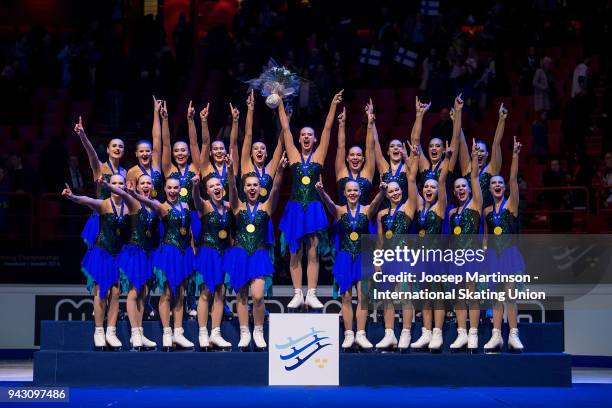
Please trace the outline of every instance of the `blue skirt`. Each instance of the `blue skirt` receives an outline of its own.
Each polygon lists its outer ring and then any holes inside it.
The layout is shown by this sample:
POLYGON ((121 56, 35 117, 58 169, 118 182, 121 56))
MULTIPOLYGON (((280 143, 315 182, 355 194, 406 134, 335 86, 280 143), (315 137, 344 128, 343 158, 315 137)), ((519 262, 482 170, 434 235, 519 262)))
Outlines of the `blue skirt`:
POLYGON ((153 256, 153 263, 155 276, 157 280, 157 288, 163 291, 166 281, 174 294, 176 289, 183 281, 191 276, 193 272, 194 256, 192 248, 188 247, 184 251, 172 245, 166 244, 162 244, 153 256))
POLYGON ((226 250, 223 257, 223 269, 228 275, 229 285, 235 292, 239 291, 252 280, 258 278, 262 278, 266 279, 266 293, 271 283, 271 278, 274 272, 274 268, 267 249, 258 249, 251 256, 244 248, 233 247, 226 250))
POLYGON ((194 260, 194 268, 195 272, 194 276, 195 290, 196 295, 199 295, 200 287, 203 283, 210 291, 214 291, 216 287, 224 283, 223 260, 223 256, 217 249, 205 246, 201 246, 197 250, 194 260))
POLYGON ((292 200, 288 201, 278 227, 282 232, 283 238, 287 243, 291 252, 296 253, 299 248, 302 238, 306 236, 326 229, 328 225, 328 220, 321 201, 315 201, 309 202, 305 210, 300 202, 292 200))
POLYGON ((123 292, 127 292, 132 288, 140 292, 144 285, 154 277, 152 256, 136 245, 130 243, 124 246, 118 257, 118 263, 121 275, 121 287, 123 292))
POLYGON ((94 245, 99 233, 99 215, 97 212, 93 212, 88 218, 84 227, 82 231, 81 236, 83 240, 90 250, 94 245))
POLYGON ((87 289, 93 294, 93 288, 96 283, 99 287, 100 298, 105 299, 108 290, 114 285, 119 284, 119 268, 117 258, 104 249, 98 246, 94 246, 93 248, 87 251, 81 265, 81 269, 87 278, 87 289))
POLYGON ((503 275, 521 274, 525 269, 525 262, 520 252, 516 246, 505 247, 498 253, 495 249, 487 249, 485 256, 485 268, 487 273, 500 273, 503 275))
POLYGON ((335 280, 336 285, 338 285, 340 295, 351 289, 355 284, 361 280, 362 276, 362 264, 361 255, 359 255, 354 259, 348 251, 339 250, 336 254, 336 258, 334 263, 332 272, 335 280))

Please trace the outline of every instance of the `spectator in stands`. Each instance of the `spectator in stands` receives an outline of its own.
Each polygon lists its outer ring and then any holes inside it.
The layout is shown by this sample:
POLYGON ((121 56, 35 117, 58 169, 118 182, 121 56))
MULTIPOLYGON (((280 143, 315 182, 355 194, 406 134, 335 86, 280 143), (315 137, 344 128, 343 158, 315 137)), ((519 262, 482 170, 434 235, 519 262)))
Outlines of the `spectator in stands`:
POLYGON ((538 62, 540 61, 540 57, 536 53, 536 48, 532 46, 528 48, 527 54, 524 60, 521 70, 520 90, 521 94, 532 94, 533 90, 533 81, 534 75, 538 67, 538 62))
POLYGON ((588 58, 583 58, 580 62, 575 68, 573 72, 573 77, 571 95, 572 98, 581 92, 585 92, 586 93, 588 85, 589 67, 590 62, 590 58, 586 57, 588 58))
POLYGON ((440 110, 439 119, 432 127, 430 135, 430 139, 435 137, 440 139, 444 142, 450 143, 451 137, 452 137, 453 123, 450 117, 448 108, 445 107, 440 110))
POLYGON ((535 73, 533 78, 534 102, 534 108, 536 112, 549 111, 552 109, 552 98, 554 86, 554 79, 551 72, 553 60, 549 57, 544 57, 542 60, 541 66, 535 73))
MULTIPOLYGON (((550 191, 545 193, 544 198, 545 208, 550 211, 550 228, 552 232, 570 232, 572 228, 573 218, 571 196, 570 192, 566 190, 550 191)), ((542 183, 544 187, 563 187, 567 186, 571 178, 561 167, 558 159, 552 159, 548 170, 543 174, 542 183)))
POLYGON ((82 175, 79 162, 78 156, 74 155, 70 155, 68 162, 68 166, 66 170, 65 177, 72 191, 80 195, 84 195, 86 190, 85 180, 82 175))
POLYGON ((582 148, 586 141, 587 136, 591 133, 590 129, 591 123, 591 115, 594 110, 594 99, 588 95, 585 88, 581 87, 578 92, 566 105, 563 111, 562 120, 562 127, 564 142, 569 150, 572 151, 582 148))
POLYGON ((22 156, 19 152, 14 152, 9 157, 9 169, 10 190, 13 192, 20 192, 37 193, 36 175, 28 166, 24 165, 22 156))
POLYGON ((603 188, 602 193, 603 205, 607 208, 612 207, 612 151, 608 151, 604 157, 604 168, 602 176, 602 186, 603 188))
POLYGON ((547 111, 541 111, 539 115, 533 123, 532 126, 532 139, 531 154, 535 155, 536 157, 540 158, 548 154, 548 127, 546 122, 547 120, 547 111))

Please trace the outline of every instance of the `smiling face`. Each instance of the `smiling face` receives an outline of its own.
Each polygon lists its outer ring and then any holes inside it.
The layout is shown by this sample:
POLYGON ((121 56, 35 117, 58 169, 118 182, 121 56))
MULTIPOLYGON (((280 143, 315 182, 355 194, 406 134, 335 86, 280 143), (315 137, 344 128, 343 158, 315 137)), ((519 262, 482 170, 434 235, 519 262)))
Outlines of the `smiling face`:
MULTIPOLYGON (((110 185, 123 190, 125 185, 125 180, 123 176, 119 174, 115 174, 110 177, 109 183, 110 185)), ((114 193, 110 194, 115 198, 117 197, 114 193)))
POLYGON ((145 175, 143 174, 138 178, 137 185, 137 192, 147 197, 149 197, 151 192, 153 188, 153 183, 151 178, 149 175, 145 175))
POLYGON ((249 176, 244 179, 244 187, 243 189, 248 201, 254 203, 257 199, 259 195, 260 189, 259 179, 255 176, 249 176))
POLYGON ((471 190, 467 181, 465 178, 460 178, 455 181, 454 186, 454 194, 457 199, 462 203, 466 202, 471 192, 471 190))
POLYGON ((488 158, 489 153, 488 152, 486 144, 481 141, 476 143, 479 148, 479 150, 477 158, 478 158, 478 163, 479 167, 480 167, 484 166, 488 158))
POLYGON ((251 152, 251 157, 255 164, 261 167, 263 166, 267 157, 267 149, 265 144, 261 142, 257 142, 252 145, 251 152))
POLYGON ((317 140, 315 136, 315 133, 313 129, 309 127, 305 127, 300 130, 299 143, 303 152, 310 152, 313 148, 317 140))
POLYGON ((429 154, 429 157, 432 162, 436 163, 440 160, 442 153, 442 140, 438 138, 432 138, 430 141, 428 150, 429 154))
POLYGON ((146 167, 150 165, 151 161, 151 155, 152 149, 151 145, 147 142, 140 142, 136 148, 136 158, 140 164, 146 167))
POLYGON ((118 139, 112 139, 109 143, 107 147, 107 153, 109 157, 110 158, 118 160, 122 158, 124 153, 124 142, 120 139, 116 138, 118 139))
POLYGON ((211 145, 211 156, 213 160, 217 166, 221 166, 225 160, 226 153, 226 149, 224 143, 221 141, 214 141, 211 145))
POLYGON ((502 199, 504 195, 506 187, 505 184, 503 177, 499 176, 493 176, 490 181, 489 191, 491 192, 492 196, 496 199, 502 199))
POLYGON ((190 155, 188 146, 185 142, 179 141, 174 143, 173 148, 173 157, 177 164, 181 166, 185 166, 190 155))
POLYGON ((359 171, 362 166, 364 162, 364 157, 363 152, 361 148, 357 146, 354 146, 350 148, 346 159, 350 170, 355 171, 359 171))
POLYGON ((178 179, 174 178, 167 178, 166 181, 164 189, 166 194, 167 200, 172 203, 176 202, 180 191, 180 182, 178 179))
POLYGON ((400 140, 394 139, 389 144, 388 152, 387 152, 391 161, 396 163, 400 161, 401 160, 401 156, 402 144, 400 140))
POLYGON ((425 200, 427 204, 430 204, 437 200, 438 192, 438 181, 430 179, 425 182, 423 187, 422 196, 425 200))
POLYGON ((390 182, 387 187, 386 196, 392 204, 398 205, 401 201, 402 197, 402 190, 400 186, 397 182, 390 182))
POLYGON ((223 187, 220 180, 216 177, 212 177, 207 180, 206 185, 206 191, 209 197, 210 197, 216 202, 220 202, 223 197, 223 187))
POLYGON ((345 184, 344 193, 345 196, 349 204, 356 204, 358 201, 361 194, 360 188, 358 183, 354 181, 350 181, 345 184))

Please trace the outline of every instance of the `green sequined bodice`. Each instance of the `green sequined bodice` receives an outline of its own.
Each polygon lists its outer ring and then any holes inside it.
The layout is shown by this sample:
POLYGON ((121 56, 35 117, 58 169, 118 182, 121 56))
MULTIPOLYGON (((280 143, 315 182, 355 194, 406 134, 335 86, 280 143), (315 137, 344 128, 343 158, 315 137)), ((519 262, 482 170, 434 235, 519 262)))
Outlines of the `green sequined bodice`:
POLYGON ((268 247, 268 225, 269 215, 264 210, 258 210, 254 215, 252 224, 255 226, 255 231, 251 232, 247 231, 247 226, 251 223, 246 210, 240 210, 236 217, 236 236, 235 240, 236 246, 241 247, 247 251, 249 255, 252 255, 256 250, 268 247))
POLYGON ((432 179, 438 181, 441 173, 441 168, 439 167, 435 170, 435 165, 431 165, 429 169, 422 171, 420 175, 420 181, 423 183, 428 180, 432 179))
POLYGON ((369 220, 365 214, 361 213, 357 216, 356 228, 353 228, 348 213, 344 213, 338 221, 339 233, 339 249, 350 253, 354 260, 360 253, 361 249, 361 238, 363 234, 369 234, 368 224, 369 226, 369 220), (350 233, 355 232, 359 233, 358 239, 354 241, 350 239, 350 233))
POLYGON ((184 250, 190 246, 191 242, 191 230, 190 226, 191 222, 191 214, 188 208, 183 207, 182 214, 177 210, 179 209, 170 208, 163 219, 164 227, 164 234, 163 243, 165 244, 172 245, 182 250, 184 250), (181 234, 181 230, 185 232, 185 235, 181 234))
POLYGON ((499 250, 512 245, 516 244, 516 234, 518 234, 518 218, 512 215, 512 213, 506 208, 504 208, 501 213, 497 222, 496 221, 493 211, 486 215, 485 219, 487 224, 488 231, 489 247, 499 250), (501 227, 502 231, 502 235, 496 235, 494 232, 497 226, 501 227))
POLYGON ((163 196, 164 198, 164 193, 163 178, 161 172, 159 171, 154 170, 152 173, 153 189, 154 189, 156 194, 154 198, 159 201, 164 201, 163 196))
POLYGON ((489 188, 490 186, 490 182, 492 175, 485 171, 480 174, 479 179, 480 187, 482 192, 483 202, 483 209, 493 204, 493 198, 489 188))
POLYGON ((184 188, 188 191, 186 195, 179 195, 179 201, 189 206, 190 211, 195 209, 193 202, 192 195, 192 190, 193 186, 192 179, 196 174, 189 169, 184 177, 183 177, 179 171, 172 172, 169 176, 169 178, 175 178, 179 179, 181 189, 184 188))
MULTIPOLYGON (((392 245, 404 245, 407 243, 407 239, 412 221, 406 214, 404 211, 398 211, 395 216, 392 223, 389 226, 390 219, 393 217, 386 212, 381 218, 381 223, 383 232, 383 236, 387 241, 388 239, 385 234, 390 230, 393 234, 388 247, 392 247, 392 245)), ((390 214, 394 214, 392 210, 390 214)))
POLYGON ((469 208, 465 208, 460 219, 456 211, 450 218, 450 234, 456 237, 455 230, 457 226, 461 227, 461 232, 454 242, 455 247, 476 249, 477 242, 480 223, 480 215, 478 211, 469 208))
POLYGON ((129 242, 148 252, 155 248, 159 245, 159 219, 155 213, 149 213, 146 209, 141 207, 137 213, 129 216, 131 227, 131 234, 129 242))
MULTIPOLYGON (((360 185, 361 195, 359 201, 361 205, 368 205, 370 204, 369 200, 371 192, 372 187, 372 183, 367 178, 363 177, 358 177, 356 181, 360 185)), ((338 191, 338 205, 345 206, 347 202, 346 198, 344 194, 345 188, 346 183, 352 180, 348 177, 344 177, 338 180, 337 179, 338 191)))
POLYGON ((113 213, 106 213, 99 216, 100 225, 99 232, 96 242, 96 245, 104 249, 114 256, 118 254, 129 235, 129 216, 118 217, 113 213))
POLYGON ((311 202, 315 201, 319 201, 319 197, 314 185, 319 181, 322 169, 322 166, 318 163, 311 162, 306 168, 305 171, 302 167, 302 163, 295 163, 291 165, 292 185, 292 191, 290 199, 299 202, 305 207, 311 202), (306 185, 302 183, 302 178, 307 175, 310 179, 310 183, 306 185))
POLYGON ((225 223, 222 222, 222 215, 214 210, 206 214, 202 218, 202 228, 197 241, 197 245, 211 247, 221 251, 229 246, 234 225, 234 217, 231 209, 226 209, 225 218, 225 223), (220 238, 219 233, 222 229, 228 235, 223 239, 220 238))
POLYGON ((423 223, 421 223, 421 216, 424 210, 417 210, 415 218, 417 224, 417 228, 420 232, 420 230, 424 229, 426 235, 436 234, 440 234, 442 229, 442 225, 443 219, 437 215, 434 210, 430 210, 426 215, 423 223))

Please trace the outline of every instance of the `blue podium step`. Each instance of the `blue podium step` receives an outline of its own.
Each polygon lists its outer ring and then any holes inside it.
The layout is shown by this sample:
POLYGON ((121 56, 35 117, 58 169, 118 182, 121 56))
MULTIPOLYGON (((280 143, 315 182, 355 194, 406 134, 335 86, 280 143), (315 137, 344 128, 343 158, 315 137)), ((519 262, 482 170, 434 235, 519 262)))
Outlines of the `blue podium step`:
MULTIPOLYGON (((92 321, 41 321, 41 350, 70 351, 93 351, 93 337, 94 325, 92 321)), ((520 337, 525 347, 525 351, 539 353, 563 353, 563 328, 561 323, 519 323, 520 337)), ((229 321, 224 320, 221 326, 223 337, 235 346, 238 342, 239 336, 239 328, 237 318, 229 321)), ((143 321, 144 332, 147 337, 161 345, 162 329, 158 321, 143 321)), ((382 323, 369 322, 367 326, 367 336, 374 345, 384 336, 384 327, 382 323)), ((117 334, 127 352, 129 348, 130 328, 128 321, 119 321, 117 325, 117 334)), ((449 346, 456 337, 456 324, 446 323, 443 329, 444 337, 444 350, 449 353, 449 346)), ((186 337, 195 343, 197 349, 198 327, 196 321, 186 321, 184 325, 186 337)), ((482 323, 479 329, 479 342, 481 348, 491 335, 491 325, 482 323)), ((412 338, 414 342, 421 334, 421 323, 414 323, 412 329, 412 338)), ((507 339, 508 329, 505 325, 502 331, 504 339, 507 339)), ((402 328, 398 326, 394 329, 398 339, 402 328)), ((264 328, 267 339, 267 324, 264 328)), ((340 328, 342 342, 343 328, 340 328)))
MULTIPOLYGON (((38 351, 34 357, 34 385, 39 386, 195 386, 266 386, 268 382, 268 353, 211 352, 206 353, 190 352, 152 352, 142 353, 67 351, 38 351)), ((485 355, 412 353, 408 354, 387 353, 383 354, 340 354, 340 386, 454 386, 461 387, 480 386, 511 387, 562 387, 571 386, 571 356, 558 353, 538 353, 485 355)))

